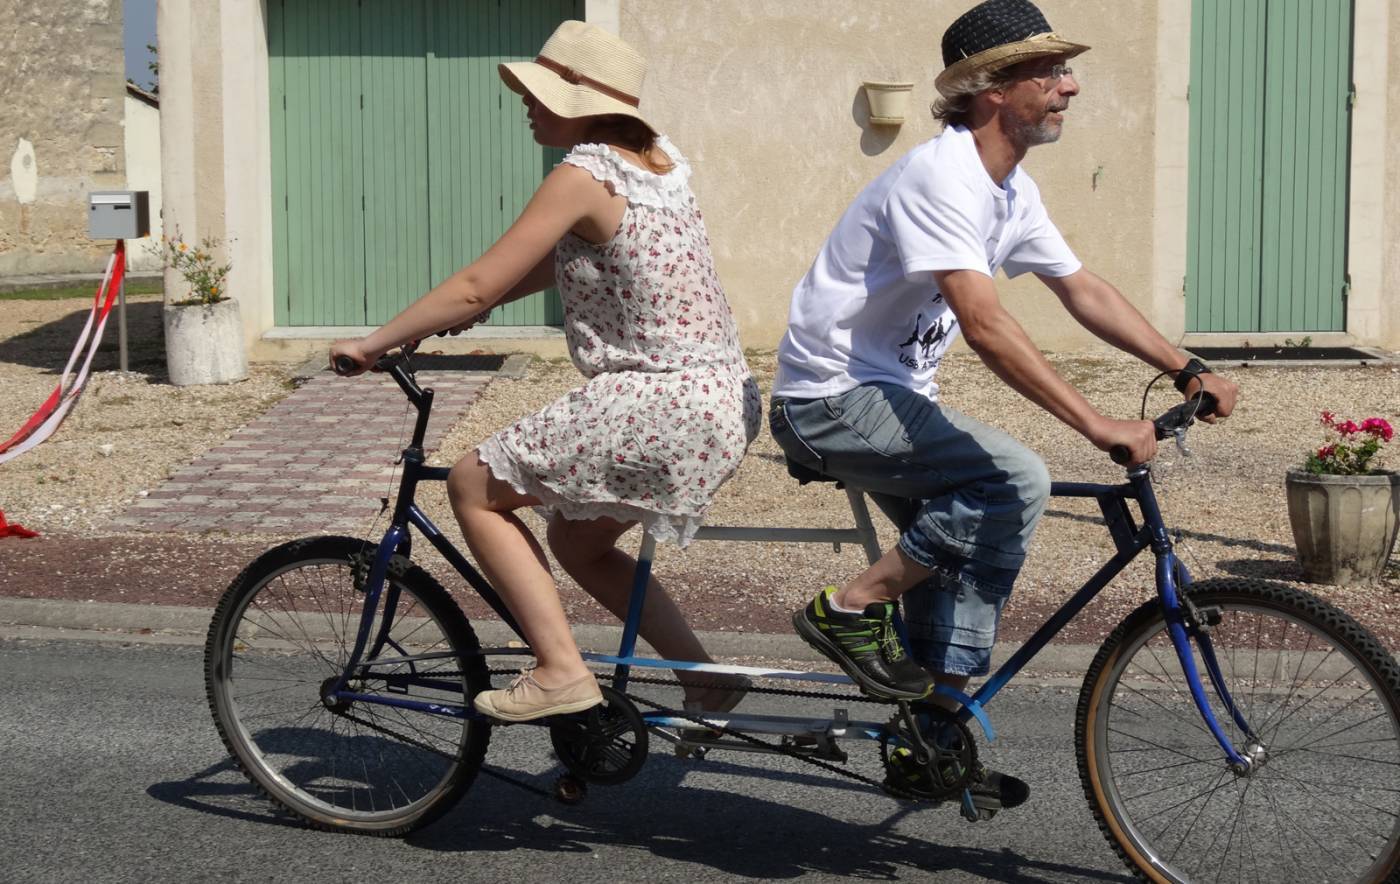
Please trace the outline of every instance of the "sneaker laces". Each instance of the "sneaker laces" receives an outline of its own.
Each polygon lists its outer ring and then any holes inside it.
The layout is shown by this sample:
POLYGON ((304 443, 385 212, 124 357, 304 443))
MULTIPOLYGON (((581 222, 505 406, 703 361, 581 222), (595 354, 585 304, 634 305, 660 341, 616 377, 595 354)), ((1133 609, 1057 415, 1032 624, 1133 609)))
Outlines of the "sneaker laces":
POLYGON ((897 631, 894 627, 892 618, 887 607, 885 617, 880 620, 880 624, 876 631, 878 644, 883 657, 890 662, 897 662, 905 657, 905 651, 897 631))
POLYGON ((506 688, 505 691, 508 696, 512 696, 527 680, 531 680, 534 671, 538 665, 538 659, 533 659, 522 667, 519 673, 510 683, 506 688))

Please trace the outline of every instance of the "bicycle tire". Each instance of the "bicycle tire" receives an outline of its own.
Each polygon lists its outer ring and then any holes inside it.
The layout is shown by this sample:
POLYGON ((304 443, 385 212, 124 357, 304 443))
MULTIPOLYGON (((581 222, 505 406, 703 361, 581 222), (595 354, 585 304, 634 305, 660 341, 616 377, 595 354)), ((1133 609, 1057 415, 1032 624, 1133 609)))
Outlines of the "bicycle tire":
MULTIPOLYGON (((490 735, 489 724, 360 701, 327 705, 321 690, 342 672, 358 630, 364 595, 355 582, 374 553, 374 544, 346 537, 322 536, 292 541, 265 552, 233 580, 216 608, 205 646, 206 695, 221 740, 245 775, 275 805, 313 828, 389 837, 400 835, 429 823, 452 807, 474 780, 483 763, 490 735)), ((392 586, 398 588, 394 625, 379 660, 432 653, 432 659, 372 666, 352 687, 356 692, 458 706, 489 686, 489 675, 469 622, 441 585, 402 556, 393 557, 371 635, 377 635, 392 586), (388 682, 411 672, 420 676, 441 672, 433 687, 388 682)))
POLYGON ((1253 748, 1256 765, 1246 777, 1234 773, 1187 691, 1158 600, 1148 602, 1129 615, 1106 639, 1085 676, 1076 714, 1076 753, 1085 796, 1103 834, 1120 857, 1143 880, 1160 883, 1205 880, 1289 882, 1339 881, 1396 882, 1400 875, 1400 666, 1373 636, 1348 615, 1306 592, 1264 581, 1230 578, 1197 582, 1188 591, 1189 599, 1211 619, 1220 616, 1209 632, 1226 686, 1259 742, 1259 750, 1233 719, 1207 678, 1198 646, 1192 648, 1214 713, 1238 751, 1253 748))

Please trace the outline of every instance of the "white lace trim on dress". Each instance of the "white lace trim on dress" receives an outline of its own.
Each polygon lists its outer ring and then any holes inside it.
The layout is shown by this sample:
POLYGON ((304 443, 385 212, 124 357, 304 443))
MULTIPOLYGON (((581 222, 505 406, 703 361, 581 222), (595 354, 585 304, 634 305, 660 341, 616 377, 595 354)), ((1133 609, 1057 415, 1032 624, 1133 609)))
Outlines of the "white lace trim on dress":
POLYGON ((672 210, 684 210, 690 207, 691 195, 688 184, 692 167, 665 135, 658 135, 657 144, 674 164, 674 168, 664 174, 653 173, 630 163, 608 145, 592 143, 577 145, 562 161, 588 171, 595 179, 612 185, 614 192, 624 197, 632 204, 672 210))
POLYGON ((704 520, 699 516, 664 514, 623 503, 572 501, 562 496, 532 474, 524 473, 497 439, 491 436, 476 448, 479 459, 486 464, 495 477, 510 484, 517 492, 541 500, 541 506, 534 508, 546 520, 556 510, 567 519, 583 521, 604 517, 620 522, 638 522, 659 542, 669 542, 683 548, 693 541, 704 520))

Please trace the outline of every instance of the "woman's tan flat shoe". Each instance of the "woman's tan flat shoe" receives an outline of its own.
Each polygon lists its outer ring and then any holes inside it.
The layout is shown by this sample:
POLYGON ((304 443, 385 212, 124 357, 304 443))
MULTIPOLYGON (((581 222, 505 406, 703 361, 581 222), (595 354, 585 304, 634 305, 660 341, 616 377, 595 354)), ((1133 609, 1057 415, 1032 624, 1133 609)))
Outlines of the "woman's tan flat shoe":
POLYGON ((545 688, 535 680, 531 671, 522 672, 505 690, 482 691, 472 702, 478 711, 492 718, 508 722, 523 722, 554 715, 560 715, 584 711, 604 701, 595 677, 591 673, 557 688, 545 688))

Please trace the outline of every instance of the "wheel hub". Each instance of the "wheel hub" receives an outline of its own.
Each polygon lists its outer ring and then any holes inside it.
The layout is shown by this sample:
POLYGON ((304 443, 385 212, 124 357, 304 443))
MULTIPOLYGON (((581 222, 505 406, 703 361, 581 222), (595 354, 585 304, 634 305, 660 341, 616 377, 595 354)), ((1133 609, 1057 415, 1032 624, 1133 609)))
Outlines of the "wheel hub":
POLYGON ((1258 741, 1251 741, 1246 747, 1242 754, 1245 764, 1232 764, 1232 768, 1237 776, 1245 778, 1250 777, 1262 770, 1269 762, 1270 756, 1266 747, 1258 741))
POLYGON ((342 713, 348 709, 350 705, 349 701, 344 700, 335 695, 334 690, 340 680, 340 676, 333 676, 323 681, 320 687, 320 695, 322 704, 329 710, 337 714, 342 713))

